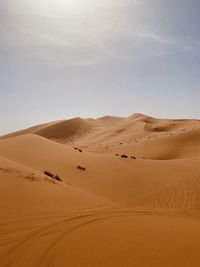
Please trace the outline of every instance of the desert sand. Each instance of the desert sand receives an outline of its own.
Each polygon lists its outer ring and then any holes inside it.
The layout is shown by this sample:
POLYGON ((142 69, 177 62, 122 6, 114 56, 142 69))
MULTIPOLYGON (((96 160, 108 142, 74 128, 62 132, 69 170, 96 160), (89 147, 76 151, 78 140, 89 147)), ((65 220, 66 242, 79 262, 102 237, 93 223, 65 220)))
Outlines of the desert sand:
POLYGON ((41 125, 0 137, 0 267, 133 267, 200 267, 200 120, 181 120, 157 119, 141 114, 135 114, 127 118, 108 116, 96 119, 86 119, 78 118, 62 121, 58 121, 41 125), (61 181, 44 174, 44 170, 60 177, 61 181))

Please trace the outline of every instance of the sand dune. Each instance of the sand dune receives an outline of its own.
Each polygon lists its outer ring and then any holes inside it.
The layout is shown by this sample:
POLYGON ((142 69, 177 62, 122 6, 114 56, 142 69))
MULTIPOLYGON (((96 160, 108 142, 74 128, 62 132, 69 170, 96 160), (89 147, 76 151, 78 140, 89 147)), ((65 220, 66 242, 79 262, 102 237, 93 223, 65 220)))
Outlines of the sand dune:
POLYGON ((200 244, 200 166, 200 120, 180 120, 158 119, 140 114, 135 114, 127 118, 115 117, 108 116, 96 119, 84 119, 78 118, 50 123, 33 127, 29 129, 7 135, 0 138, 0 256, 0 266, 30 267, 63 266, 75 267, 80 266, 134 266, 149 267, 161 266, 166 267, 199 266, 200 259, 198 251, 200 244), (44 174, 45 170, 59 176, 62 182, 44 174), (127 154, 127 158, 120 157, 127 154))

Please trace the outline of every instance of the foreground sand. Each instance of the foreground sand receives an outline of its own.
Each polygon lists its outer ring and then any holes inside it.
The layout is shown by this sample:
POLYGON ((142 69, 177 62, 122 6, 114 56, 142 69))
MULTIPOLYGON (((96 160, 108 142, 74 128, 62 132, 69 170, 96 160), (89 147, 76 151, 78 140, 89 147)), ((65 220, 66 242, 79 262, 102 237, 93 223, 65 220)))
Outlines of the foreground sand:
POLYGON ((113 267, 124 266, 151 267, 157 266, 168 267, 194 267, 200 265, 199 249, 200 245, 200 120, 160 120, 145 116, 141 114, 137 114, 128 118, 104 117, 96 120, 90 119, 85 120, 78 118, 66 121, 61 121, 38 126, 0 138, 0 267, 45 267, 53 266, 61 267, 68 266, 73 267, 84 266, 113 267), (63 182, 56 181, 44 174, 44 170, 48 170, 62 178, 63 182), (77 165, 85 167, 86 171, 78 170, 77 165), (129 158, 120 158, 124 154, 129 158))

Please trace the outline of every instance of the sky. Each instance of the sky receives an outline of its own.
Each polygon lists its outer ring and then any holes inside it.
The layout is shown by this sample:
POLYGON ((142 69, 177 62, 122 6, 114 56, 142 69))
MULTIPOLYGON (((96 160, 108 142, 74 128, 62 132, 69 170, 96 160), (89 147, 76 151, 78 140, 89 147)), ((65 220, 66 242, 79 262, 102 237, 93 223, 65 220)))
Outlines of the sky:
POLYGON ((106 115, 128 116, 138 112, 156 117, 167 118, 199 118, 200 114, 200 0, 194 0, 61 0, 1 0, 0 7, 0 113, 1 122, 0 135, 45 122, 76 117, 98 117, 106 115))

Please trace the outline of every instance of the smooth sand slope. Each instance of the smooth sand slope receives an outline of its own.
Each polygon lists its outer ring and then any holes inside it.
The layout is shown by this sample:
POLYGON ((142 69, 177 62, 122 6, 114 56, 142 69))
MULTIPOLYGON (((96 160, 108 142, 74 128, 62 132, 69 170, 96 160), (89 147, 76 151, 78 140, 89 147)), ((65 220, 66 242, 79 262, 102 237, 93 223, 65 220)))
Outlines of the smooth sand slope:
POLYGON ((200 265, 199 249, 200 245, 200 120, 165 120, 157 119, 140 114, 136 114, 127 118, 113 117, 108 116, 96 119, 84 119, 78 118, 50 123, 0 137, 0 267, 47 267, 51 266, 64 267, 88 267, 92 266, 119 267, 124 266, 151 267, 157 266, 168 267, 192 267, 200 265), (45 170, 59 176, 62 181, 57 180, 44 174, 45 170))

